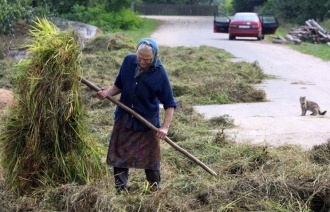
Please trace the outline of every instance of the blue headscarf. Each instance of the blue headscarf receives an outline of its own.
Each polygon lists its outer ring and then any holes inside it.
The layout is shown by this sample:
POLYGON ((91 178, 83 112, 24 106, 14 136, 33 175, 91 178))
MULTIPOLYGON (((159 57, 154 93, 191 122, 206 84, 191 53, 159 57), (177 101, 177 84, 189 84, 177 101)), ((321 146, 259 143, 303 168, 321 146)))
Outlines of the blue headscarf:
POLYGON ((147 43, 148 44, 152 47, 153 55, 153 60, 149 66, 149 67, 153 66, 157 67, 162 65, 162 63, 159 57, 158 56, 158 45, 154 39, 150 38, 145 38, 141 39, 138 43, 137 48, 143 43, 147 43))

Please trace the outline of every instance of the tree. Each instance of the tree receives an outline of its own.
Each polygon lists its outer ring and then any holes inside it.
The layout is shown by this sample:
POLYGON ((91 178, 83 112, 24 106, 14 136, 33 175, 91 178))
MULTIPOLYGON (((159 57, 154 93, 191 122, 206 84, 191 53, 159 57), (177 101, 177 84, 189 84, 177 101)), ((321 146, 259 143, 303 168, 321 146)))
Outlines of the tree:
POLYGON ((14 35, 14 24, 20 19, 26 20, 29 22, 33 20, 36 15, 40 15, 41 16, 47 14, 47 7, 44 5, 47 4, 47 0, 9 0, 11 1, 4 0, 0 0, 0 35, 14 35), (43 7, 39 7, 39 5, 41 6, 43 7))
MULTIPOLYGON (((90 3, 93 3, 93 1, 87 0, 50 0, 51 6, 51 10, 55 13, 61 14, 70 13, 74 5, 89 6, 90 3)), ((45 1, 43 0, 38 0, 41 1, 45 1)), ((100 2, 101 3, 104 1, 100 2)))
POLYGON ((237 12, 253 12, 254 10, 254 6, 258 6, 262 5, 268 1, 266 0, 232 0, 233 9, 237 12))
POLYGON ((204 5, 210 5, 214 3, 214 0, 143 0, 143 3, 154 4, 182 4, 195 5, 199 4, 204 5))
POLYGON ((8 35, 9 34, 13 35, 14 33, 13 25, 18 19, 23 17, 25 16, 29 16, 30 11, 26 1, 12 0, 8 2, 6 1, 8 0, 0 0, 0 34, 8 35))
POLYGON ((188 1, 184 0, 143 0, 143 3, 154 4, 184 4, 188 1))
POLYGON ((330 0, 320 0, 316 1, 304 0, 289 0, 285 1, 279 0, 268 0, 263 10, 263 11, 275 14, 279 18, 284 19, 288 22, 295 22, 301 24, 303 24, 306 20, 310 19, 314 19, 318 21, 322 21, 325 19, 330 17, 330 0))
POLYGON ((223 12, 227 13, 225 14, 233 15, 234 13, 233 5, 232 4, 232 0, 226 0, 220 4, 224 11, 223 12))

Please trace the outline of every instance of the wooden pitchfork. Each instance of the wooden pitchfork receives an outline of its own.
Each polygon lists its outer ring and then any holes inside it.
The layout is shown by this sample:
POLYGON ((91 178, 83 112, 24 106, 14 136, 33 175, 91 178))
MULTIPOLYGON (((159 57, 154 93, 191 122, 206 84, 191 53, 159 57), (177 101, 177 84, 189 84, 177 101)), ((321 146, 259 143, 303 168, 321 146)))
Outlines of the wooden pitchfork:
MULTIPOLYGON (((174 148, 196 163, 209 173, 214 176, 217 176, 217 174, 203 163, 195 157, 179 146, 166 136, 164 140, 174 148)), ((111 96, 107 96, 106 98, 115 104, 123 109, 127 112, 132 115, 144 124, 146 125, 151 129, 155 131, 159 130, 153 125, 137 113, 119 101, 113 97, 111 96)), ((97 92, 101 90, 102 89, 98 87, 89 81, 82 77, 80 77, 82 83, 86 85, 93 90, 97 92)))

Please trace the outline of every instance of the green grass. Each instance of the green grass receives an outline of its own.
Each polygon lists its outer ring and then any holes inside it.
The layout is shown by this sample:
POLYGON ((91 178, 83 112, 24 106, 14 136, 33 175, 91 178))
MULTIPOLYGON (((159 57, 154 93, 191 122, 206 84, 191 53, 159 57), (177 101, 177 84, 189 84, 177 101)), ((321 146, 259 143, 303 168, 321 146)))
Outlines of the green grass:
MULTIPOLYGON (((330 46, 325 43, 313 43, 306 41, 307 42, 303 42, 299 45, 291 44, 290 43, 284 44, 295 50, 302 53, 306 54, 311 55, 324 60, 325 61, 330 61, 330 46)), ((291 24, 282 24, 277 30, 275 35, 284 37, 293 28, 297 28, 301 27, 299 25, 291 24)), ((318 24, 321 26, 326 30, 330 30, 330 21, 328 20, 318 24)))
POLYGON ((315 56, 316 57, 323 59, 325 61, 330 61, 330 46, 326 44, 322 43, 323 44, 301 43, 303 44, 297 45, 290 44, 289 46, 294 49, 302 53, 315 56))
POLYGON ((150 37, 151 33, 156 30, 158 26, 158 21, 156 20, 151 19, 147 18, 141 18, 143 19, 142 24, 139 29, 127 31, 123 32, 128 35, 136 42, 137 42, 141 39, 146 37, 150 37))

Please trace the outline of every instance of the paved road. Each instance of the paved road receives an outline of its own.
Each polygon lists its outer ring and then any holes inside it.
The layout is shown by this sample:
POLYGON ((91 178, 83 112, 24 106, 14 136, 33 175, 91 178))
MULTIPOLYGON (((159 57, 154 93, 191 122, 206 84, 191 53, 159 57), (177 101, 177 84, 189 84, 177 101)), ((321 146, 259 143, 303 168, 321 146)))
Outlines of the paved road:
POLYGON ((267 80, 257 86, 266 91, 268 102, 262 103, 257 103, 222 105, 194 106, 195 110, 204 115, 205 118, 209 118, 228 114, 234 118, 237 128, 227 131, 228 135, 235 137, 237 141, 247 141, 255 143, 267 143, 273 145, 281 145, 286 143, 295 144, 299 144, 304 148, 309 149, 315 145, 324 143, 330 138, 330 76, 328 73, 330 70, 330 63, 314 57, 299 53, 281 44, 274 44, 263 41, 258 41, 254 39, 246 39, 231 41, 228 40, 228 34, 223 34, 213 33, 213 17, 148 16, 148 18, 160 19, 162 23, 156 32, 153 33, 151 37, 157 40, 159 45, 174 46, 186 46, 197 47, 201 45, 206 45, 224 49, 234 55, 239 60, 250 62, 258 61, 265 73, 276 76, 277 80, 267 80), (329 110, 328 114, 324 116, 300 116, 301 112, 299 101, 299 96, 307 96, 308 99, 318 102, 322 110, 329 110))

